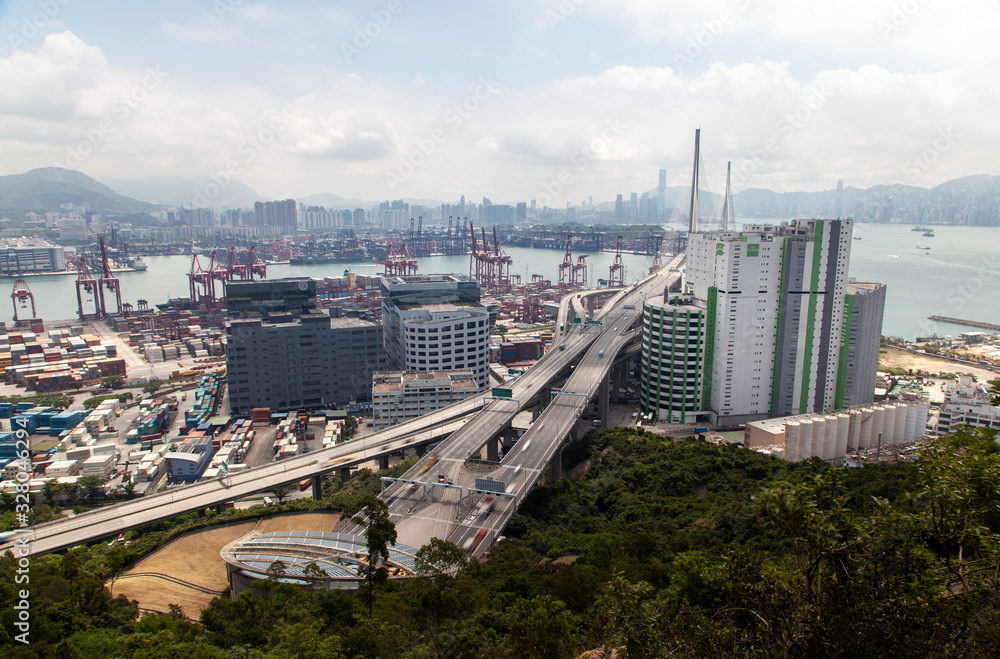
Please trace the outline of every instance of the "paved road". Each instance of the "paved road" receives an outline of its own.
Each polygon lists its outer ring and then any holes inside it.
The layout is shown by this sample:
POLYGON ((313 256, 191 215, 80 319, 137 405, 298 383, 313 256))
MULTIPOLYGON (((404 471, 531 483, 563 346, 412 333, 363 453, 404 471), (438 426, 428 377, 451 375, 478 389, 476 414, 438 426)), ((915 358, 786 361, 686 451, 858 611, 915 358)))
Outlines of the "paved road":
MULTIPOLYGON (((433 537, 446 538, 478 556, 488 549, 524 497, 534 485, 608 373, 618 351, 636 336, 637 330, 629 329, 640 316, 642 300, 660 295, 667 284, 680 275, 669 270, 678 266, 684 257, 677 257, 665 267, 629 288, 621 291, 608 302, 598 315, 603 325, 567 328, 563 334, 568 349, 586 335, 592 343, 562 389, 566 393, 554 395, 551 402, 531 427, 505 456, 498 467, 488 472, 474 471, 467 462, 487 441, 508 424, 517 408, 513 403, 494 403, 446 442, 430 453, 401 478, 412 483, 392 484, 382 495, 390 505, 390 513, 396 525, 399 541, 419 548, 433 537), (497 497, 487 504, 487 495, 478 493, 468 496, 470 487, 474 487, 476 478, 488 476, 504 482, 511 497, 497 497), (437 481, 450 479, 454 487, 444 487, 437 481), (467 494, 464 502, 458 500, 461 493, 467 494)), ((545 356, 558 355, 564 351, 552 350, 545 356)))
MULTIPOLYGON (((24 530, 32 539, 31 554, 39 554, 62 549, 117 534, 122 531, 190 512, 211 507, 283 484, 372 460, 416 446, 443 439, 464 426, 466 417, 474 414, 471 429, 461 437, 484 437, 474 448, 462 447, 447 455, 441 466, 456 465, 471 450, 478 450, 495 428, 505 426, 517 412, 528 407, 548 384, 566 371, 600 334, 600 327, 585 326, 568 329, 559 339, 565 349, 550 350, 527 372, 507 386, 513 390, 513 399, 508 401, 489 401, 489 395, 480 395, 364 438, 231 476, 227 484, 216 481, 199 483, 78 515, 72 518, 47 523, 24 530)), ((13 546, 13 538, 8 538, 0 546, 0 553, 13 546)))

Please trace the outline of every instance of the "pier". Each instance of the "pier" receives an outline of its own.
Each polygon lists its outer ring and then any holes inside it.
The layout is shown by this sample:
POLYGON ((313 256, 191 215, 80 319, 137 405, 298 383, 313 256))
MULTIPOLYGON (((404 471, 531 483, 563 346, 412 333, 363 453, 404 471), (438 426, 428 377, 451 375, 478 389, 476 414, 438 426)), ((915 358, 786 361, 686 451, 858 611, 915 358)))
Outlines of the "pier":
POLYGON ((983 329, 1000 332, 1000 324, 983 322, 981 321, 968 320, 936 315, 931 315, 927 319, 935 321, 983 329))

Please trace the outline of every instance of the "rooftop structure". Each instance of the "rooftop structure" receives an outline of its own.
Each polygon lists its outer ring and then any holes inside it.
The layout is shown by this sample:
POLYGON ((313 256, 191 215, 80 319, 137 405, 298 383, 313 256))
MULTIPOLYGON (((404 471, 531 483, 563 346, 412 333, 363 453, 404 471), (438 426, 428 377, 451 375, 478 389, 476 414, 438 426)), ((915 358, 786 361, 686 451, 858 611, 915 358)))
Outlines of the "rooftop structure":
POLYGON ((479 386, 473 372, 467 369, 451 371, 414 371, 376 372, 373 377, 372 394, 374 428, 376 432, 405 421, 417 418, 423 415, 478 394, 479 386))

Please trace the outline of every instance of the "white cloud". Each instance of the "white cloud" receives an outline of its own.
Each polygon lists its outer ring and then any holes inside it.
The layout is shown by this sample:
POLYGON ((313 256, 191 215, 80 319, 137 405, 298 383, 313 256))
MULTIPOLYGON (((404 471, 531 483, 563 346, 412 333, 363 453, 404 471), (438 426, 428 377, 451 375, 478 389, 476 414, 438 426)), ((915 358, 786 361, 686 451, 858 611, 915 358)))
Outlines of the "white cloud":
POLYGON ((876 65, 823 69, 812 75, 796 75, 791 61, 754 60, 734 65, 711 62, 696 76, 664 66, 613 66, 591 75, 564 76, 524 90, 500 77, 496 91, 475 96, 479 80, 471 79, 445 85, 438 77, 412 76, 407 83, 383 82, 369 73, 327 71, 324 87, 283 98, 261 84, 207 83, 171 73, 122 118, 112 109, 149 74, 144 67, 124 67, 108 62, 102 51, 69 32, 48 35, 37 52, 17 51, 0 61, 0 164, 7 175, 58 162, 106 117, 114 127, 78 168, 93 177, 206 177, 235 159, 240 168, 239 179, 267 196, 281 198, 323 191, 373 199, 413 196, 455 199, 462 193, 476 197, 488 188, 495 203, 532 199, 563 171, 572 174, 562 202, 592 195, 599 200, 654 187, 658 168, 667 167, 670 183, 683 183, 689 175, 693 129, 701 126, 707 173, 720 189, 726 159, 739 168, 771 140, 778 146, 745 176, 744 186, 815 190, 832 187, 839 177, 858 187, 897 181, 929 185, 968 173, 996 173, 993 155, 1000 147, 1000 131, 993 119, 1000 81, 960 68, 911 74, 876 65), (957 137, 954 145, 916 181, 906 178, 905 162, 933 142, 938 130, 951 126, 957 137), (384 178, 423 143, 431 152, 395 190, 388 189, 384 178), (271 116, 280 116, 283 128, 249 158, 244 145, 267 129, 271 116), (436 130, 442 137, 429 149, 436 130))

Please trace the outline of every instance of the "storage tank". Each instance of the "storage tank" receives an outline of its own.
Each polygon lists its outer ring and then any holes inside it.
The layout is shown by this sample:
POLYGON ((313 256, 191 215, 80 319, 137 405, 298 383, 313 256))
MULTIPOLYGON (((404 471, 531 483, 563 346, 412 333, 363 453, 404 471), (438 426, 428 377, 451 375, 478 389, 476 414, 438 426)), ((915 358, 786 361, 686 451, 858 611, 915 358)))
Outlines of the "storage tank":
POLYGON ((915 440, 918 436, 916 433, 918 412, 918 405, 910 403, 906 405, 906 433, 904 441, 911 442, 915 440))
POLYGON ((897 406, 894 404, 887 404, 884 409, 883 442, 883 446, 894 444, 897 406))
POLYGON ((862 411, 855 409, 850 414, 847 450, 852 451, 857 449, 861 433, 862 411))
POLYGON ((786 461, 795 462, 799 460, 799 455, 801 432, 801 424, 796 421, 788 421, 785 426, 785 446, 784 457, 786 461))
POLYGON ((920 403, 918 407, 917 424, 917 437, 923 437, 927 432, 927 425, 929 418, 929 402, 925 401, 920 403))
POLYGON ((838 421, 837 428, 837 438, 835 450, 835 459, 841 459, 847 453, 851 422, 853 417, 845 413, 837 414, 838 421))
POLYGON ((831 415, 823 417, 824 423, 824 439, 823 448, 820 457, 827 462, 833 460, 836 454, 836 448, 838 433, 838 420, 837 416, 831 415))
POLYGON ((904 404, 896 404, 895 419, 894 444, 903 443, 905 440, 906 434, 907 412, 907 406, 904 404))
POLYGON ((874 417, 874 412, 872 408, 866 407, 858 411, 861 420, 860 422, 859 435, 857 440, 859 449, 867 449, 871 446, 874 417))
POLYGON ((798 461, 807 460, 812 454, 812 446, 813 428, 814 424, 813 419, 810 417, 800 421, 801 432, 800 439, 798 461))
POLYGON ((884 443, 884 429, 885 411, 884 407, 878 406, 873 409, 873 417, 871 438, 869 448, 875 448, 878 444, 878 438, 880 434, 883 434, 883 445, 884 443))

